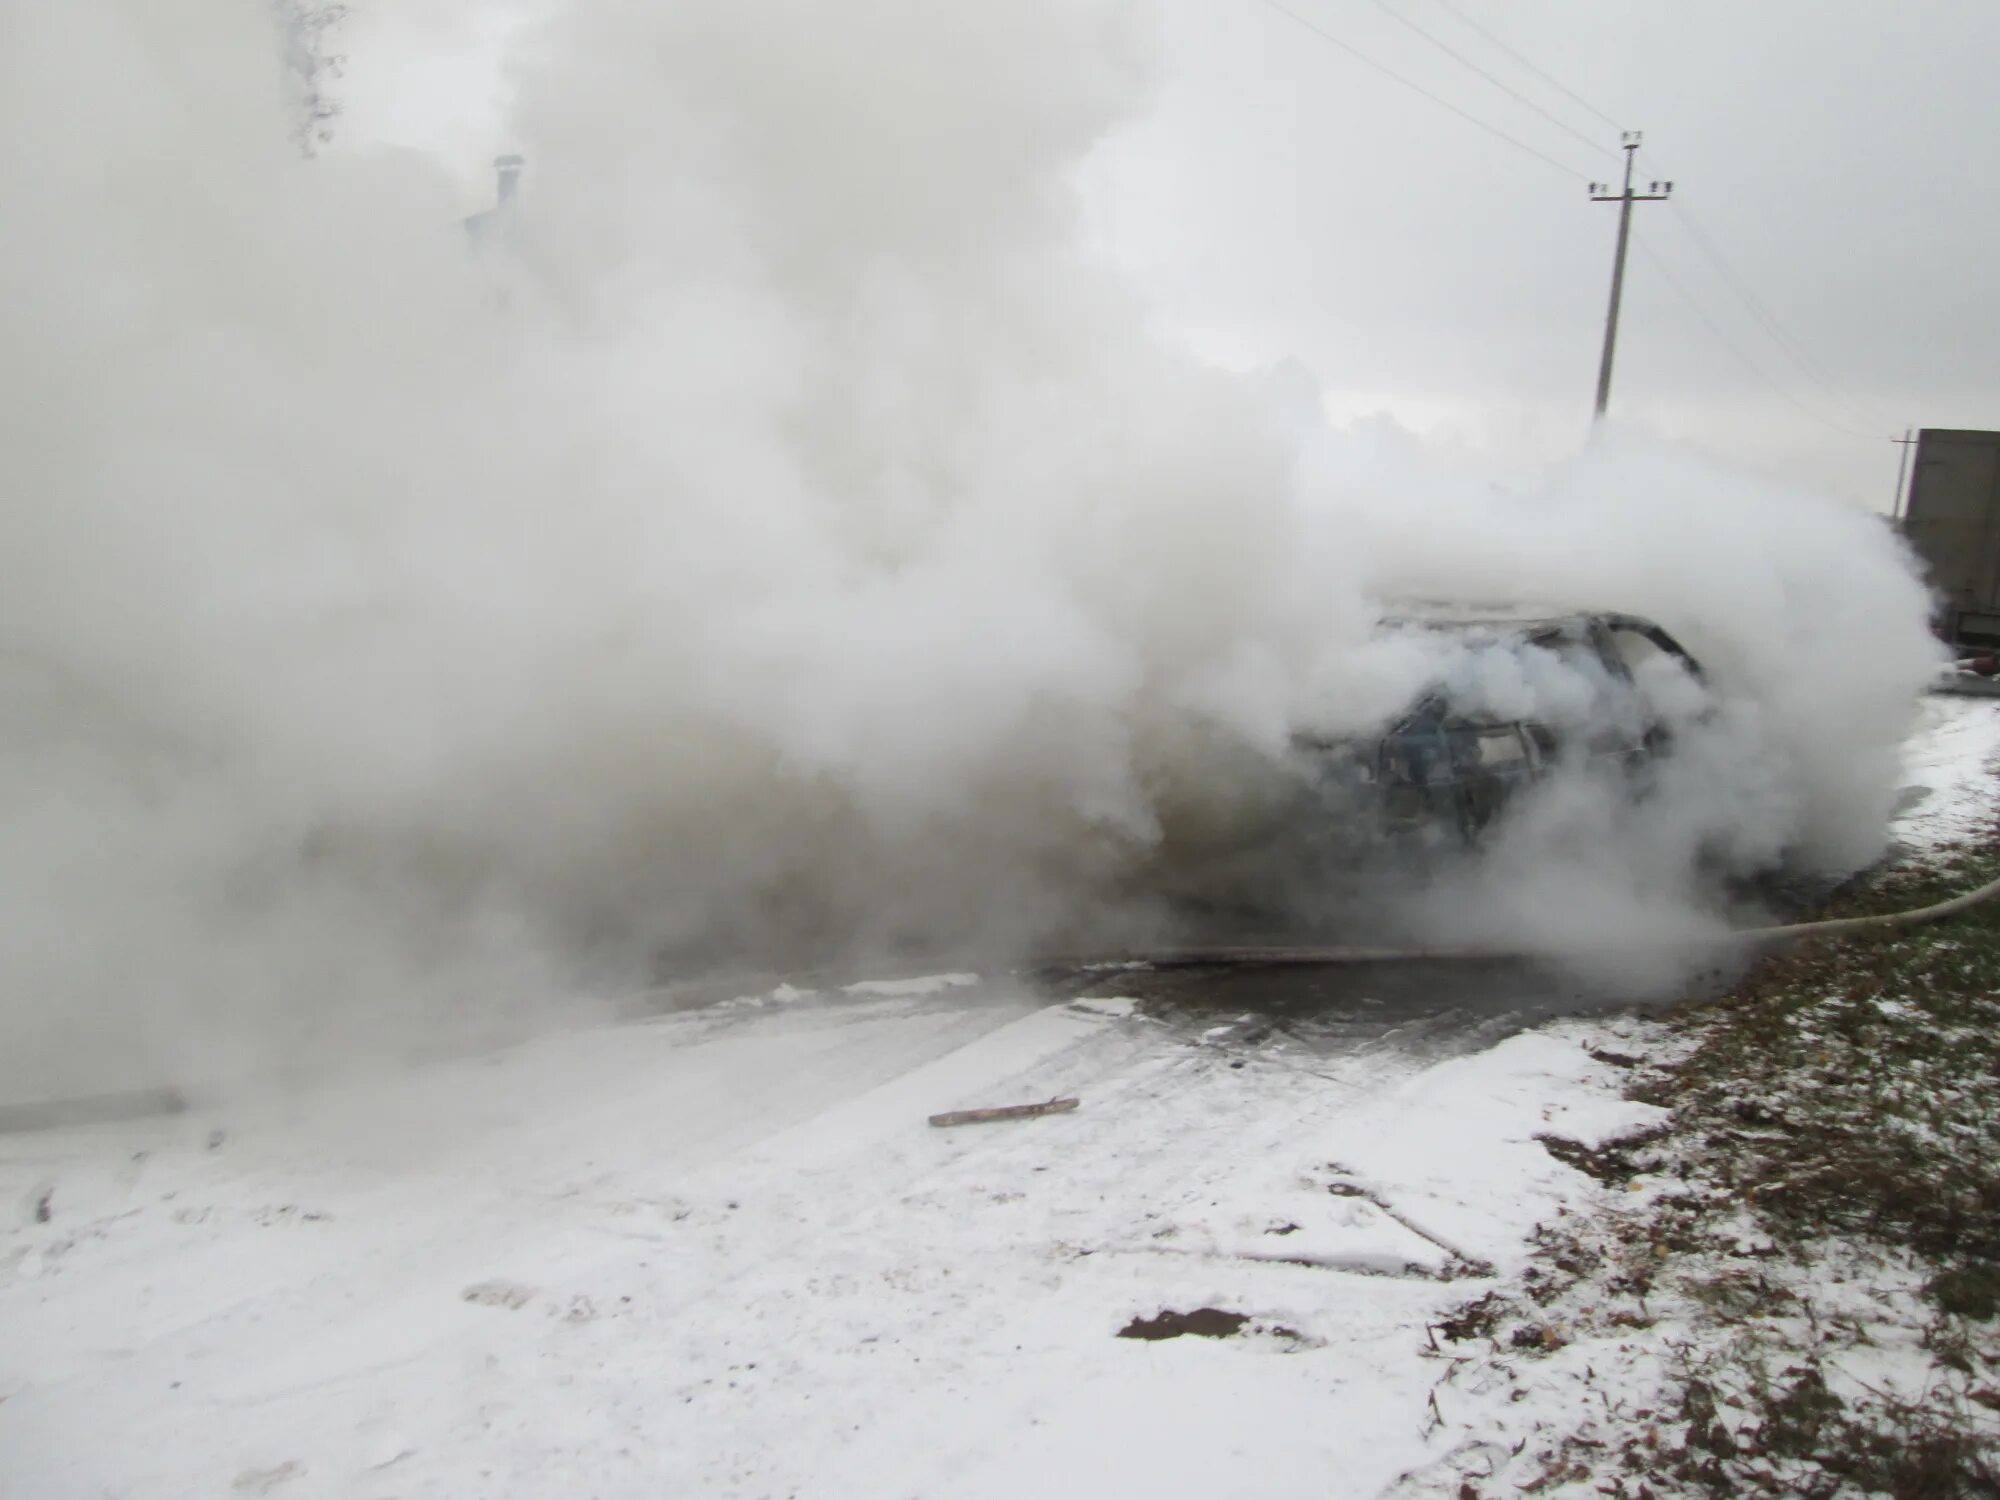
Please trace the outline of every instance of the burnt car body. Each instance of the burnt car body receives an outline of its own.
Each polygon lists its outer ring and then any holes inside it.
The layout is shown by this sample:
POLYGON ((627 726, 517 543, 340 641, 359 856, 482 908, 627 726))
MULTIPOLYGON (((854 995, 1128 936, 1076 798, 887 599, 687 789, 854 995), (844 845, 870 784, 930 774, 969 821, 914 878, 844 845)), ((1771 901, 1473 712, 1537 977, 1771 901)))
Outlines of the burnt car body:
MULTIPOLYGON (((1477 854, 1496 838, 1510 810, 1533 805, 1533 792, 1558 778, 1592 780, 1635 805, 1646 799, 1664 754, 1713 711, 1709 688, 1695 659, 1658 624, 1630 613, 1536 607, 1399 606, 1386 614, 1364 650, 1383 649, 1388 678, 1412 683, 1405 695, 1368 730, 1297 730, 1281 757, 1251 751, 1209 759, 1191 794, 1163 804, 1162 840, 1135 880, 1140 893, 1164 906, 1184 942, 1325 941, 1363 928, 1377 933, 1408 915, 1399 902, 1477 854)), ((1328 717, 1337 721, 1351 706, 1334 704, 1328 717)))
POLYGON ((1701 685, 1701 668, 1687 651, 1657 623, 1626 613, 1424 606, 1388 618, 1385 629, 1437 634, 1468 655, 1543 661, 1543 677, 1568 677, 1577 686, 1564 713, 1507 712, 1463 684, 1443 681, 1428 689, 1378 737, 1363 740, 1299 738, 1295 743, 1324 802, 1350 826, 1363 825, 1399 843, 1424 842, 1450 847, 1474 843, 1510 804, 1561 766, 1595 767, 1638 779, 1672 743, 1673 727, 1659 690, 1664 684, 1701 685))

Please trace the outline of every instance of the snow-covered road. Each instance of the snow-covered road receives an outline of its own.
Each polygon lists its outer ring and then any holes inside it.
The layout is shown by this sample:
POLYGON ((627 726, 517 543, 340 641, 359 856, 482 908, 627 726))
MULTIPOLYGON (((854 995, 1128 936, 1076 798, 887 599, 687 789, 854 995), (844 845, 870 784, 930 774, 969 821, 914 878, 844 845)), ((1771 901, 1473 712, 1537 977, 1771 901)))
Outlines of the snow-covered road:
POLYGON ((1506 1260, 1531 1222, 1584 1185, 1531 1140, 1552 1127, 1599 1134, 1636 1108, 1584 1099, 1578 1120, 1548 1106, 1600 1071, 1570 1038, 1538 1035, 1427 1068, 1389 1050, 1342 1058, 1196 1042, 1115 1002, 1042 1003, 998 984, 899 996, 846 995, 703 1012, 550 1040, 263 1118, 158 1122, 8 1138, 2 1168, 16 1220, 0 1253, 0 1453, 10 1494, 549 1495, 997 1494, 1027 1483, 1042 1493, 1324 1491, 1329 1473, 1368 1494, 1418 1457, 1430 1371, 1418 1354, 1423 1323, 1466 1295, 1476 1260, 1506 1260), (1255 1318, 1248 1337, 1142 1342, 1113 1336, 1133 1318, 1205 1306, 1255 1318), (1074 1115, 939 1131, 925 1117, 943 1108, 1046 1098, 1079 1095, 1074 1115))
MULTIPOLYGON (((11 1496, 833 1496, 1374 1495, 1433 1456, 1440 1377, 1424 1326, 1523 1262, 1533 1224, 1611 1192, 1550 1156, 1540 1135, 1597 1143, 1649 1124, 1651 1108, 1618 1099, 1618 1069, 1591 1056, 1637 1022, 1562 1020, 1477 1047, 1327 1046, 1147 1016, 1109 970, 1086 996, 1056 1001, 1003 978, 774 995, 564 1036, 260 1109, 0 1136, 0 1494, 11 1496), (1208 1307, 1246 1317, 1234 1338, 1121 1339, 1132 1320, 1208 1307), (931 1129, 933 1111, 1079 1096, 1077 1112, 1005 1124, 931 1129)), ((1962 770, 1993 754, 2000 704, 1935 709, 1913 756, 1930 793, 1913 812, 1943 817, 1962 770)))

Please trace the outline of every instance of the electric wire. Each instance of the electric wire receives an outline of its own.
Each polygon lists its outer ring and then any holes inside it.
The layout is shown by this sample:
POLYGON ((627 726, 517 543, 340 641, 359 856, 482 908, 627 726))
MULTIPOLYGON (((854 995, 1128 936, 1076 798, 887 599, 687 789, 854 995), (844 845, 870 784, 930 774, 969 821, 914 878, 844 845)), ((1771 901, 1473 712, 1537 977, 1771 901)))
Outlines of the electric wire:
POLYGON ((1749 356, 1730 338, 1702 304, 1655 251, 1650 246, 1635 239, 1636 247, 1652 264, 1667 284, 1709 330, 1712 336, 1769 389, 1814 423, 1851 436, 1874 440, 1884 436, 1880 432, 1868 431, 1832 420, 1826 415, 1810 408, 1793 393, 1777 382, 1765 368, 1749 356))
POLYGON ((1260 0, 1261 3, 1372 70, 1412 91, 1493 137, 1577 180, 1588 180, 1589 174, 1574 168, 1500 130, 1420 84, 1383 65, 1316 23, 1276 0, 1260 0))
MULTIPOLYGON (((1682 225, 1753 314, 1763 331, 1812 379, 1844 419, 1837 421, 1809 406, 1741 348, 1650 245, 1637 240, 1638 248, 1720 345, 1766 387, 1810 422, 1853 437, 1879 438, 1881 433, 1850 424, 1870 421, 1869 414, 1841 395, 1797 341, 1789 335, 1727 264, 1718 247, 1672 199, 1682 225)), ((1430 89, 1385 66, 1320 25, 1277 0, 1259 0, 1262 4, 1370 68, 1499 140, 1576 179, 1588 176, 1493 126, 1430 89)), ((1606 150, 1441 41, 1384 0, 1374 0, 1382 9, 1469 69, 1595 149, 1606 150)), ((1619 123, 1445 1, 1434 1, 1509 57, 1598 118, 1617 128, 1619 123)))
POLYGON ((1624 128, 1621 123, 1593 105, 1468 16, 1445 0, 1432 0, 1437 5, 1521 66, 1552 87, 1614 130, 1623 133, 1624 128))
POLYGON ((1768 335, 1833 404, 1843 409, 1853 419, 1873 424, 1881 423, 1880 415, 1842 393, 1799 341, 1789 333, 1732 267, 1707 233, 1678 199, 1669 199, 1669 205, 1691 239, 1768 335))
MULTIPOLYGON (((1697 247, 1767 335, 1841 416, 1848 422, 1887 426, 1878 412, 1843 392, 1805 347, 1761 301, 1680 198, 1669 198, 1669 207, 1697 247)), ((1622 131, 1619 123, 1445 0, 1433 2, 1507 56, 1604 123, 1622 131)), ((1512 89, 1396 10, 1389 0, 1373 0, 1380 8, 1481 76, 1515 96, 1521 102, 1588 144, 1595 144, 1531 100, 1512 89)), ((1651 164, 1659 178, 1672 175, 1651 164)))
POLYGON ((1550 122, 1589 148, 1616 159, 1617 153, 1614 149, 1576 129, 1558 116, 1536 103, 1501 79, 1469 59, 1403 13, 1387 0, 1373 0, 1377 7, 1424 40, 1490 84, 1508 94, 1518 102, 1550 122))

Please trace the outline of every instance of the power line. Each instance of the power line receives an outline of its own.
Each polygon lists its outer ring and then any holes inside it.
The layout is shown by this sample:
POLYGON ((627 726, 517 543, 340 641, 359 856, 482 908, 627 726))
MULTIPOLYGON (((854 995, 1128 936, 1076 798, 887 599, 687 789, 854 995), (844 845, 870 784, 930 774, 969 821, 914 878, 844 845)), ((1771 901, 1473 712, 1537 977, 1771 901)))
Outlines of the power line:
POLYGON ((1651 247, 1641 243, 1639 248, 1666 282, 1726 350, 1767 388, 1796 409, 1804 417, 1817 424, 1854 437, 1877 439, 1881 434, 1845 425, 1813 410, 1777 382, 1764 367, 1746 354, 1722 329, 1688 288, 1674 275, 1665 262, 1651 247))
POLYGON ((1612 149, 1573 127, 1556 115, 1533 101, 1493 74, 1467 58, 1397 9, 1387 0, 1373 0, 1378 7, 1398 22, 1481 78, 1509 95, 1523 105, 1590 148, 1616 158, 1616 153, 1612 149))
POLYGON ((1878 416, 1860 403, 1844 395, 1799 341, 1791 335, 1734 270, 1711 238, 1680 203, 1675 202, 1674 211, 1690 237, 1776 345, 1786 352, 1802 372, 1836 405, 1844 408, 1849 416, 1857 420, 1878 421, 1878 416))
MULTIPOLYGON (((1508 145, 1575 179, 1586 175, 1492 125, 1431 90, 1379 62, 1320 25, 1277 0, 1259 2, 1369 68, 1508 145)), ((1803 348, 1784 329, 1729 267, 1717 247, 1676 203, 1676 210, 1684 227, 1769 335, 1825 393, 1849 421, 1870 419, 1856 404, 1842 397, 1803 348)), ((1874 438, 1881 434, 1833 420, 1809 407, 1731 339, 1703 305, 1651 247, 1641 241, 1638 248, 1721 346, 1772 392, 1813 423, 1850 436, 1874 438)), ((1507 56, 1598 119, 1618 129, 1618 122, 1445 0, 1433 2, 1507 56)), ((1374 1, 1394 18, 1475 73, 1595 150, 1607 150, 1465 57, 1383 0, 1374 1)), ((1600 367, 1600 403, 1605 371, 1600 367)))
POLYGON ((1433 0, 1437 5, 1537 77, 1556 89, 1582 108, 1615 130, 1623 132, 1622 124, 1591 104, 1552 76, 1445 0, 1433 0))
POLYGON ((1707 328, 1715 339, 1770 390, 1791 405, 1802 415, 1812 422, 1855 437, 1879 439, 1883 434, 1863 430, 1830 420, 1823 414, 1815 412, 1777 382, 1765 368, 1752 359, 1725 333, 1700 302, 1674 274, 1663 259, 1649 246, 1641 242, 1638 247, 1670 287, 1707 328))
POLYGON ((1419 84, 1381 64, 1307 18, 1275 0, 1259 0, 1265 5, 1376 72, 1411 90, 1477 128, 1574 179, 1586 178, 1587 174, 1576 170, 1496 128, 1419 84))
MULTIPOLYGON (((1775 344, 1779 346, 1821 393, 1851 421, 1876 422, 1880 416, 1841 391, 1819 363, 1758 298, 1679 199, 1671 206, 1682 227, 1775 344)), ((1433 2, 1513 60, 1597 118, 1618 129, 1616 121, 1445 0, 1433 2)), ((1521 102, 1595 148, 1596 144, 1474 64, 1395 9, 1387 0, 1374 0, 1380 8, 1484 78, 1514 94, 1521 102)))
MULTIPOLYGON (((1763 329, 1820 391, 1848 420, 1875 423, 1880 415, 1842 392, 1824 369, 1758 298, 1679 199, 1672 202, 1673 212, 1694 242, 1763 329)), ((1512 59, 1599 119, 1617 128, 1617 122, 1445 0, 1433 2, 1512 59)), ((1380 8, 1496 86, 1507 87, 1399 12, 1386 0, 1373 0, 1380 8)), ((1508 92, 1573 135, 1596 147, 1595 143, 1509 87, 1508 92)))

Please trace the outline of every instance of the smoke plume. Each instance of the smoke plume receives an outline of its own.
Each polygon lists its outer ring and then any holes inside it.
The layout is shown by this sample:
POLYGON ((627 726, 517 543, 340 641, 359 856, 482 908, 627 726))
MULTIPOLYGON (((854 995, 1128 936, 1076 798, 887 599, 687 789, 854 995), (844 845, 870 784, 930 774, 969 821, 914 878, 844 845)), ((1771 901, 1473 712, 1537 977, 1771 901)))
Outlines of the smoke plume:
POLYGON ((572 6, 519 34, 508 70, 509 138, 530 164, 515 202, 468 237, 441 168, 406 152, 296 152, 281 51, 263 0, 158 7, 77 0, 11 8, 0 22, 0 189, 15 229, 0 240, 0 1058, 0 1089, 30 1092, 161 1073, 192 1082, 507 1029, 557 998, 641 983, 664 968, 958 949, 996 955, 1170 936, 1152 877, 1293 796, 1297 737, 1372 733, 1453 665, 1448 646, 1376 627, 1393 599, 1545 598, 1654 616, 1705 661, 1718 701, 1641 812, 1581 780, 1524 809, 1452 891, 1452 921, 1549 943, 1575 925, 1703 931, 1702 871, 1777 861, 1851 868, 1877 849, 1913 692, 1931 666, 1921 586, 1878 520, 1615 434, 1529 492, 1504 494, 1444 470, 1392 431, 1332 432, 1298 371, 1228 377, 1167 346, 1114 274, 1081 251, 1073 172, 1107 130, 1145 105, 1153 49, 1145 7, 1120 0, 1025 0, 989 7, 782 3, 572 6))

